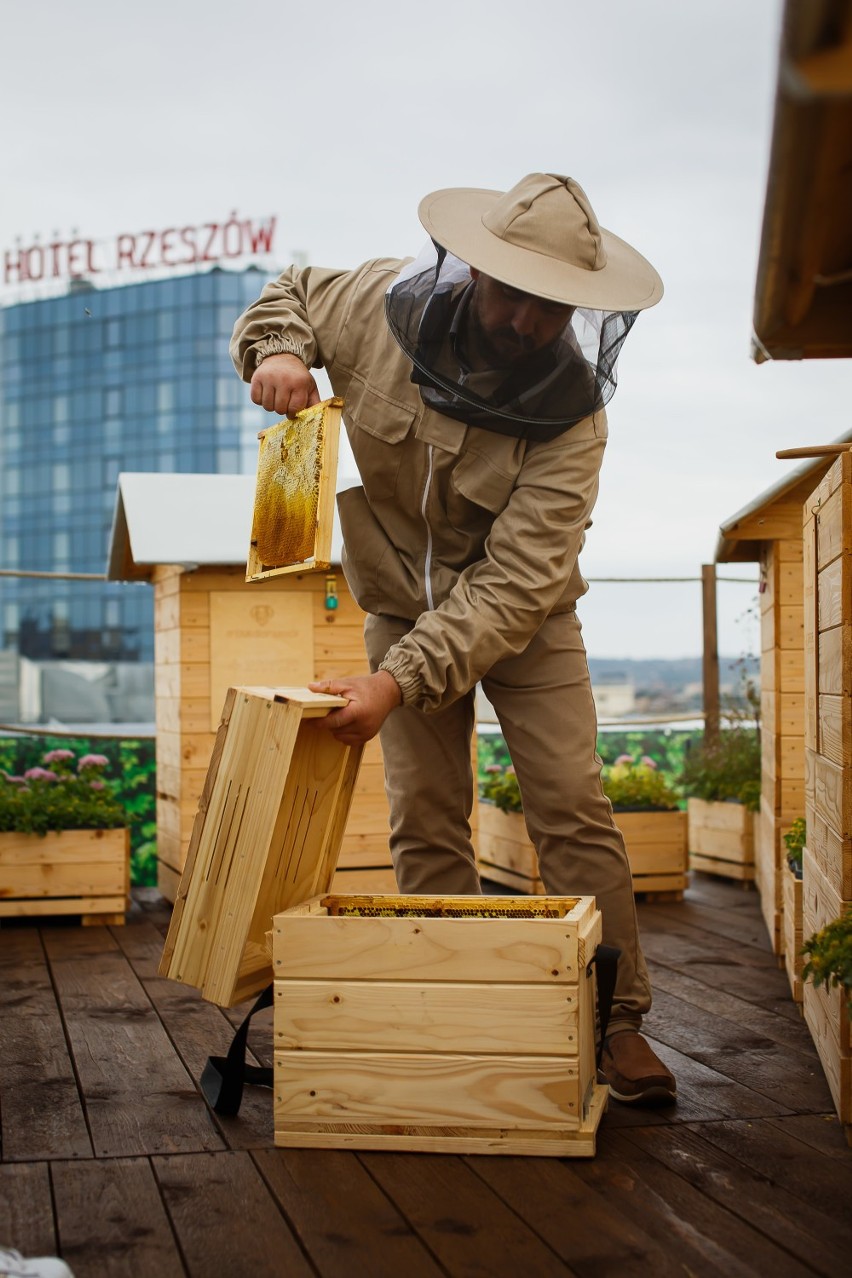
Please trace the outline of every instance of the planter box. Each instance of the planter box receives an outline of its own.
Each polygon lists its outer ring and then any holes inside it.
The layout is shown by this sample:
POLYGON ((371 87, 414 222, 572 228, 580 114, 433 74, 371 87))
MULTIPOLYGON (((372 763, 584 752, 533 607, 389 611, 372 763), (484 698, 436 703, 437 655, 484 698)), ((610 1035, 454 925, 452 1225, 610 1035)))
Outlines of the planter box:
POLYGON ((691 869, 740 880, 746 883, 753 882, 755 877, 754 833, 754 814, 743 805, 735 802, 713 802, 690 797, 688 801, 688 830, 689 864, 691 869))
POLYGON ((44 836, 11 832, 0 833, 0 917, 81 914, 83 923, 124 923, 129 891, 129 831, 120 829, 52 831, 44 836))
POLYGON ((508 897, 325 896, 276 915, 272 943, 275 978, 275 1145, 462 1153, 591 1156, 607 1090, 595 1081, 595 984, 588 966, 601 937, 601 917, 592 897, 519 899, 508 897))
POLYGON ((801 951, 803 943, 803 881, 797 878, 786 863, 782 872, 783 910, 782 918, 784 937, 784 962, 788 977, 793 998, 800 1005, 803 1000, 803 986, 802 973, 804 960, 801 951))
MULTIPOLYGON (((681 894, 687 884, 687 817, 682 811, 665 812, 615 812, 615 820, 624 837, 632 872, 634 892, 681 894)), ((535 850, 528 836, 522 814, 504 812, 491 803, 479 801, 479 861, 483 877, 510 887, 519 892, 543 894, 544 887, 539 877, 535 850)))

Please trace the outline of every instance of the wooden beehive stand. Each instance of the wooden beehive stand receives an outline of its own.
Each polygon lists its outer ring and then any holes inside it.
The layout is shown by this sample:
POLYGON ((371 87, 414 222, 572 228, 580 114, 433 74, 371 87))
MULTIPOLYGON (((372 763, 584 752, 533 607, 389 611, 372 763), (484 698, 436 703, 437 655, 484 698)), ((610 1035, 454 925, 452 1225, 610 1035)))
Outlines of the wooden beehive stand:
MULTIPOLYGON (((802 929, 804 940, 852 906, 852 450, 844 448, 804 507, 803 545, 804 551, 806 808, 807 840, 803 854, 802 929)), ((820 1056, 841 1119, 852 1134, 852 1028, 842 989, 814 988, 809 980, 803 987, 804 1014, 820 1056)))

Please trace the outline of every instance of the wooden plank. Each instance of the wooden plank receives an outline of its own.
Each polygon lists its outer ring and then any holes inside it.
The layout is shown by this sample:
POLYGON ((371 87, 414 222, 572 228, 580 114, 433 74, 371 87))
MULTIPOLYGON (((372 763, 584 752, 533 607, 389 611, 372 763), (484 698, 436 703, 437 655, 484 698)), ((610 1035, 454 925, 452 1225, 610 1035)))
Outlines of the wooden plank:
POLYGON ((60 1157, 91 1158, 92 1148, 59 1010, 38 933, 33 929, 4 929, 0 931, 0 1076, 3 1098, 0 1125, 4 1161, 36 1160, 60 1157))
POLYGON ((849 494, 847 486, 843 485, 834 490, 820 506, 815 515, 818 532, 818 569, 822 570, 838 556, 850 549, 850 533, 852 533, 852 522, 849 518, 849 494))
POLYGON ((17 1164, 0 1164, 0 1238, 3 1246, 13 1247, 26 1256, 56 1255, 57 1244, 55 1234, 48 1162, 29 1162, 17 1164))
POLYGON ((579 1024, 578 994, 573 988, 532 985, 351 981, 342 974, 338 980, 314 982, 275 981, 275 1049, 314 1051, 358 1051, 486 1053, 491 1054, 574 1055, 578 1050, 579 1024))
MULTIPOLYGON (((413 1158, 391 1153, 362 1155, 361 1160, 379 1187, 391 1200, 448 1275, 528 1275, 537 1278, 566 1278, 565 1260, 542 1241, 501 1195, 491 1189, 477 1173, 477 1166, 460 1159, 426 1154, 413 1158)), ((563 1216, 563 1233, 566 1238, 573 1231, 566 1229, 563 1216)))
POLYGON ((96 1156, 103 1157, 220 1148, 222 1143, 209 1121, 207 1110, 185 1070, 175 1058, 158 1017, 111 936, 103 929, 84 931, 57 929, 45 933, 45 944, 80 1087, 86 1099, 87 1116, 96 1156))
POLYGON ((848 692, 845 696, 820 694, 818 700, 818 709, 821 730, 820 751, 827 759, 843 768, 852 768, 852 705, 848 692))
MULTIPOLYGON (((454 980, 520 983, 575 984, 581 975, 577 926, 594 913, 592 898, 579 898, 579 903, 562 918, 517 918, 365 917, 353 918, 295 911, 275 916, 273 950, 276 979, 336 979, 344 970, 351 979, 400 979, 448 982, 454 980)), ((412 904, 423 898, 408 898, 412 904)))
POLYGON ((287 1278, 314 1278, 314 1272, 288 1223, 247 1152, 225 1151, 217 1154, 156 1157, 152 1163, 190 1278, 210 1278, 212 1274, 269 1276, 286 1274, 287 1278))
POLYGON ((347 1278, 361 1273, 376 1278, 439 1278, 446 1271, 438 1265, 394 1203, 353 1155, 327 1150, 320 1155, 298 1150, 263 1150, 252 1156, 267 1186, 295 1231, 311 1262, 325 1278, 347 1278))
POLYGON ((818 690, 822 693, 848 695, 852 686, 852 625, 841 625, 827 631, 821 632, 819 636, 819 659, 818 690))
POLYGON ((847 555, 841 555, 818 574, 818 630, 824 631, 840 625, 852 622, 852 600, 849 587, 849 559, 847 555))
POLYGON ((806 752, 808 798, 818 816, 843 840, 852 836, 852 772, 811 751, 806 752))
POLYGON ((811 797, 806 806, 807 846, 810 854, 827 880, 842 899, 852 899, 852 835, 842 838, 827 822, 821 813, 817 811, 811 797))
POLYGON ((797 878, 789 867, 785 867, 782 872, 784 945, 784 959, 792 996, 797 1003, 802 1003, 802 978, 803 958, 801 952, 803 942, 802 921, 803 917, 802 880, 797 878))
POLYGON ((378 868, 355 867, 343 865, 336 870, 330 886, 332 892, 342 894, 375 894, 392 893, 397 891, 396 877, 392 868, 378 868))
POLYGON ((51 1169, 58 1227, 63 1256, 73 1268, 74 1278, 125 1278, 129 1272, 136 1278, 184 1278, 184 1266, 149 1161, 145 1159, 112 1158, 80 1164, 55 1162, 51 1169))
MULTIPOLYGON (((852 1238, 852 1231, 840 1219, 838 1231, 832 1228, 832 1220, 819 1203, 813 1213, 801 1211, 800 1190, 781 1172, 788 1185, 782 1188, 774 1174, 783 1157, 762 1159, 762 1173, 757 1173, 740 1160, 751 1152, 743 1148, 753 1129, 742 1123, 728 1125, 719 1144, 714 1143, 714 1133, 724 1124, 705 1124, 698 1128, 653 1128, 632 1130, 627 1139, 737 1218, 740 1227, 744 1226, 771 1240, 790 1259, 783 1263, 785 1273, 790 1260, 811 1272, 830 1273, 836 1271, 852 1238), (730 1152, 723 1147, 727 1137, 728 1146, 737 1152, 730 1152)), ((766 1122, 755 1125, 763 1129, 765 1150, 766 1122)), ((817 1183, 809 1182, 818 1199, 817 1183)))

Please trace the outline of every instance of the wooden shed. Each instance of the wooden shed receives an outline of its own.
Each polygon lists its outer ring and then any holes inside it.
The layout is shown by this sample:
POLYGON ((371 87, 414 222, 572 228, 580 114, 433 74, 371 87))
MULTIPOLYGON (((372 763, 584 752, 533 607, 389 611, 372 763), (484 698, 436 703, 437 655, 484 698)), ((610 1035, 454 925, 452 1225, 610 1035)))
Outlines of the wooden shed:
MULTIPOLYGON (((301 685, 332 675, 368 673, 362 635, 363 614, 351 597, 340 569, 295 573, 251 583, 245 581, 255 483, 254 477, 207 474, 123 474, 119 478, 108 570, 110 580, 151 582, 154 590, 158 885, 165 898, 174 901, 227 689, 235 685, 301 685)), ((375 892, 396 890, 388 844, 388 816, 379 743, 374 739, 366 748, 332 890, 375 892)), ((337 529, 332 557, 339 566, 341 542, 337 529)))
POLYGON ((782 877, 783 837, 797 817, 805 817, 805 713, 804 610, 802 506, 832 464, 833 457, 822 457, 803 463, 722 524, 715 557, 717 563, 758 562, 760 566, 761 791, 761 806, 755 829, 755 872, 763 913, 775 953, 782 955, 784 948, 782 877))

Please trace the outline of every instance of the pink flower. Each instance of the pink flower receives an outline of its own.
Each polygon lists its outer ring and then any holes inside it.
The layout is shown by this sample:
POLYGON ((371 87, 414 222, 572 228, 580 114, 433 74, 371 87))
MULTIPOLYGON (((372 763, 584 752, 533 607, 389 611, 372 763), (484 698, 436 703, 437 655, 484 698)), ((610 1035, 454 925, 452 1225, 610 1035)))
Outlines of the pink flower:
POLYGON ((502 773, 502 767, 498 764, 486 765, 485 772, 489 774, 497 774, 502 773))
POLYGON ((39 767, 34 767, 27 770, 24 775, 24 780, 39 780, 51 782, 59 780, 57 774, 50 770, 39 767))
POLYGON ((615 765, 628 764, 632 764, 633 760, 631 755, 627 754, 620 754, 615 761, 615 765))
POLYGON ((90 768, 102 768, 108 766, 108 760, 106 756, 98 754, 87 754, 80 759, 78 765, 78 773, 90 768))
POLYGON ((514 766, 510 765, 505 769, 506 775, 510 775, 515 776, 515 770, 514 766))
POLYGON ((62 748, 58 748, 47 753, 42 757, 42 762, 47 765, 68 761, 73 759, 74 755, 73 751, 62 748))
POLYGON ((94 780, 89 783, 92 790, 97 791, 101 791, 105 789, 105 782, 98 780, 94 780))
POLYGON ((656 770, 657 766, 656 762, 650 757, 646 755, 643 755, 640 760, 641 764, 654 770, 656 770))
POLYGON ((2 774, 5 780, 9 783, 15 785, 25 785, 25 778, 22 776, 12 775, 4 771, 2 774))

